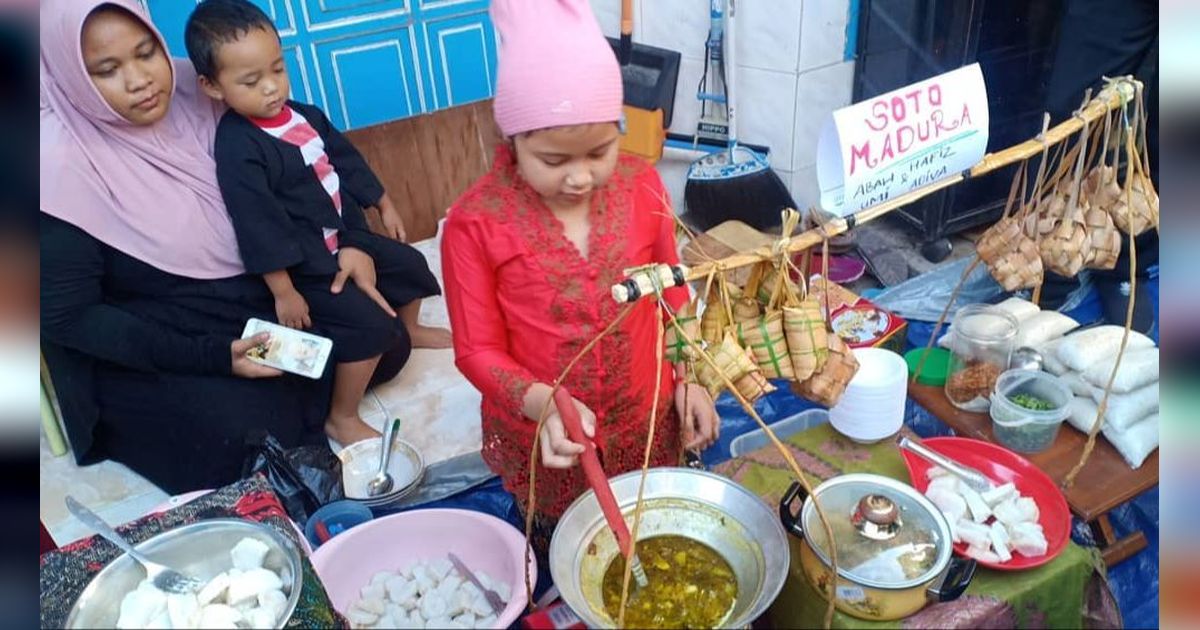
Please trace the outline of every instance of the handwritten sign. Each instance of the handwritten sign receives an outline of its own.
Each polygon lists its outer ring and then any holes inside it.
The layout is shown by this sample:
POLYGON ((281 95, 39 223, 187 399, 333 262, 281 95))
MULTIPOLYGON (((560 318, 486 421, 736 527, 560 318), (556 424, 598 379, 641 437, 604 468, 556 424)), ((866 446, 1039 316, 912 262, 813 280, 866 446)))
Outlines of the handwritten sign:
POLYGON ((823 209, 842 217, 933 183, 973 166, 983 157, 987 146, 989 117, 986 88, 979 65, 973 64, 870 99, 834 112, 824 126, 819 140, 817 172, 823 209))

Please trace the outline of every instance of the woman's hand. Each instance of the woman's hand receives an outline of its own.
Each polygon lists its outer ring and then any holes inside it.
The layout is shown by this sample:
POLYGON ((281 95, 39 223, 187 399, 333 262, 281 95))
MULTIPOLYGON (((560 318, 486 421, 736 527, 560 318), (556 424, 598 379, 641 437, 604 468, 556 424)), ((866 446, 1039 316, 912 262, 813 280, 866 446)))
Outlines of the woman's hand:
POLYGON ((338 257, 339 270, 331 286, 331 292, 338 295, 343 289, 347 279, 353 280, 360 290, 373 300, 387 313, 393 318, 398 315, 376 288, 376 274, 373 259, 364 251, 351 247, 344 247, 339 250, 338 257))
POLYGON ((682 439, 685 449, 702 450, 713 444, 719 438, 720 419, 715 409, 714 403, 706 389, 698 384, 681 382, 676 387, 674 402, 682 427, 682 439))
POLYGON ((300 330, 312 327, 308 304, 300 293, 294 289, 289 292, 276 295, 275 300, 275 305, 278 321, 281 325, 300 330))
POLYGON ((380 215, 384 228, 384 235, 395 240, 402 242, 407 242, 407 235, 403 220, 387 194, 384 194, 379 201, 376 208, 380 215))
POLYGON ((281 370, 260 364, 247 357, 247 353, 256 347, 267 343, 270 339, 270 333, 260 333, 252 337, 244 339, 235 339, 231 344, 232 374, 244 378, 260 378, 275 377, 282 374, 281 370))
MULTIPOLYGON (((540 437, 541 461, 545 467, 563 469, 575 466, 578 462, 578 457, 584 450, 584 446, 568 439, 562 419, 556 407, 551 403, 549 414, 542 426, 540 437)), ((550 397, 551 387, 542 383, 535 383, 527 392, 524 400, 523 411, 526 416, 536 422, 550 397)), ((584 403, 572 398, 576 409, 580 416, 583 432, 589 439, 594 437, 596 416, 584 403)))

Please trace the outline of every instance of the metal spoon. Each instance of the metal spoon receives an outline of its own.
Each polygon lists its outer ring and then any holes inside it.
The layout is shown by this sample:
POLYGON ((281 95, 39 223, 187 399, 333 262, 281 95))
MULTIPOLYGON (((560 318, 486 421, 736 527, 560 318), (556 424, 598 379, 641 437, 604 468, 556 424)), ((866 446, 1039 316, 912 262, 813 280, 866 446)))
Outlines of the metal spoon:
POLYGON ((976 469, 959 463, 918 443, 911 440, 907 437, 901 437, 897 445, 902 449, 907 450, 928 461, 943 468, 958 477, 970 488, 979 494, 993 489, 994 485, 983 473, 976 469))
POLYGON ((1012 353, 1009 365, 1009 369, 1020 369, 1036 371, 1042 370, 1044 361, 1043 357, 1039 351, 1030 347, 1022 347, 1014 350, 1012 353))
POLYGON ((396 418, 386 424, 382 439, 381 458, 379 470, 375 476, 369 481, 367 491, 369 497, 379 496, 387 493, 392 489, 394 482, 388 471, 394 435, 399 429, 400 420, 396 418))
POLYGON ((176 594, 183 594, 198 591, 206 582, 194 577, 188 576, 166 566, 150 560, 136 549, 93 511, 84 506, 68 494, 65 498, 66 505, 71 514, 100 535, 114 544, 143 566, 154 586, 161 591, 176 594))

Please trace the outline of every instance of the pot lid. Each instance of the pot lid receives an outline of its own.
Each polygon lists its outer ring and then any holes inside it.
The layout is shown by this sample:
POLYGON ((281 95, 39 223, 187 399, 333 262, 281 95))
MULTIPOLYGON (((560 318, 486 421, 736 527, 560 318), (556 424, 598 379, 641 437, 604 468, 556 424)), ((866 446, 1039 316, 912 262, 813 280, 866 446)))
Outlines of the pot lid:
MULTIPOLYGON (((863 585, 878 588, 905 588, 926 582, 943 570, 950 558, 951 548, 947 521, 932 503, 910 486, 890 478, 869 474, 849 474, 833 478, 817 487, 815 492, 832 530, 837 553, 838 574, 863 585)), ((826 532, 812 500, 806 500, 802 510, 801 521, 807 540, 824 562, 829 565, 830 554, 826 532)))

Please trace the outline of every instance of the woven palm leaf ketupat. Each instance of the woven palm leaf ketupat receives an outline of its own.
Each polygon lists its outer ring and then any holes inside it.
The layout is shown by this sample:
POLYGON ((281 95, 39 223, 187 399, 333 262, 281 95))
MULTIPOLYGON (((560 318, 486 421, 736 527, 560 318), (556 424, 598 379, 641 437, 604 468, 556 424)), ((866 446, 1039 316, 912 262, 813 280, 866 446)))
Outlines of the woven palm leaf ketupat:
POLYGON ((771 305, 773 296, 780 279, 778 269, 773 265, 764 271, 756 291, 756 297, 759 302, 764 308, 771 305))
POLYGON ((1150 228, 1159 229, 1159 198, 1149 177, 1150 167, 1146 150, 1146 113, 1144 105, 1144 89, 1139 85, 1135 101, 1135 129, 1138 140, 1136 144, 1131 141, 1126 143, 1127 153, 1127 173, 1125 185, 1130 191, 1129 196, 1123 193, 1111 213, 1117 227, 1125 233, 1138 236, 1150 228), (1136 161, 1141 169, 1133 168, 1136 161))
POLYGON ((783 328, 783 312, 776 310, 750 321, 741 322, 734 325, 735 334, 739 343, 751 351, 756 363, 768 379, 792 379, 794 375, 793 365, 788 351, 788 347, 783 328))
POLYGON ((1080 207, 1076 205, 1059 222, 1054 231, 1042 238, 1038 249, 1045 269, 1066 277, 1074 277, 1084 266, 1089 243, 1080 207))
POLYGON ((696 314, 697 306, 695 301, 691 301, 677 311, 676 318, 684 332, 682 337, 676 326, 668 326, 665 331, 665 359, 672 363, 679 363, 693 361, 696 353, 687 339, 700 339, 700 321, 696 314))
POLYGON ((710 289, 701 318, 700 326, 701 338, 708 346, 715 347, 720 345, 727 329, 731 322, 728 311, 718 287, 714 284, 710 289))
POLYGON ((806 380, 823 367, 828 355, 828 333, 821 312, 820 304, 814 299, 800 301, 794 306, 784 306, 783 311, 783 329, 785 334, 789 356, 793 366, 795 380, 800 381, 806 380))
POLYGON ((1132 188, 1130 193, 1132 213, 1132 220, 1126 208, 1125 195, 1121 195, 1120 199, 1111 212, 1115 225, 1123 232, 1137 236, 1151 228, 1158 229, 1159 219, 1159 198, 1148 178, 1138 173, 1133 175, 1128 185, 1132 188))
POLYGON ((1121 236, 1109 213, 1101 208, 1089 207, 1085 214, 1086 233, 1089 242, 1085 262, 1085 267, 1093 269, 1109 270, 1115 268, 1121 249, 1121 236))
POLYGON ((759 319, 762 314, 762 308, 756 299, 747 295, 746 294, 734 301, 732 312, 734 324, 749 322, 753 322, 759 319))
POLYGON ((1034 241, 1022 229, 1021 220, 1016 217, 1007 217, 999 221, 983 233, 976 245, 977 252, 987 266, 994 279, 1008 292, 1034 287, 1042 282, 1043 274, 1043 264, 1034 241))
POLYGON ((1115 146, 1112 153, 1114 165, 1116 162, 1120 143, 1112 143, 1113 114, 1104 118, 1103 134, 1098 145, 1098 163, 1089 170, 1082 187, 1082 197, 1087 203, 1084 220, 1088 243, 1084 264, 1086 268, 1106 270, 1115 268, 1121 249, 1120 234, 1110 214, 1121 193, 1115 168, 1107 164, 1110 146, 1115 146))
MULTIPOLYGON (((747 371, 741 378, 734 380, 734 385, 738 392, 747 400, 753 402, 765 395, 775 391, 776 387, 769 382, 761 370, 755 369, 747 371)), ((746 350, 746 355, 749 360, 753 361, 754 355, 746 350)))
POLYGON ((827 360, 820 370, 804 381, 793 383, 791 387, 793 392, 816 403, 831 407, 837 403, 858 369, 859 365, 851 349, 835 334, 828 334, 827 341, 829 352, 827 360))
MULTIPOLYGON (((1067 205, 1057 224, 1052 232, 1042 237, 1039 243, 1039 250, 1045 269, 1066 277, 1073 277, 1083 268, 1090 245, 1084 222, 1084 215, 1087 210, 1087 201, 1082 199, 1084 170, 1087 157, 1087 144, 1089 140, 1089 122, 1085 122, 1082 130, 1079 135, 1077 146, 1072 150, 1075 160, 1073 174, 1070 180, 1067 205)), ((1090 92, 1085 101, 1090 100, 1090 92)))
POLYGON ((719 344, 712 346, 708 350, 716 367, 705 362, 697 365, 697 378, 700 384, 705 387, 714 398, 723 390, 725 384, 720 375, 722 372, 729 381, 736 383, 746 375, 752 372, 759 372, 759 368, 747 350, 739 345, 731 334, 726 333, 719 344))

